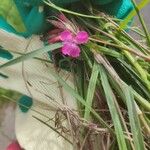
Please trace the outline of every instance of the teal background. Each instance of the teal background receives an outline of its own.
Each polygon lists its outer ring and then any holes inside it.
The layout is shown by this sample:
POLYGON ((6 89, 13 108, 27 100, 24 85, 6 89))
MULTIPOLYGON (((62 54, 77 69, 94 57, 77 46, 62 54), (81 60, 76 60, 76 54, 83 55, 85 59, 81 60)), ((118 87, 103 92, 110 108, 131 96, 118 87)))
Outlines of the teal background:
MULTIPOLYGON (((0 28, 2 28, 10 32, 11 32, 27 37, 32 35, 33 34, 39 34, 43 32, 46 28, 45 23, 46 25, 46 20, 47 14, 51 14, 51 8, 46 9, 42 12, 39 12, 39 6, 44 5, 42 1, 43 0, 14 0, 24 23, 26 28, 26 32, 21 33, 16 32, 14 28, 7 23, 5 19, 0 16, 0 28)), ((92 0, 91 3, 97 5, 97 8, 106 12, 119 18, 125 18, 132 9, 133 8, 130 0, 92 0)), ((64 7, 68 4, 74 3, 75 2, 79 2, 79 0, 53 0, 51 1, 57 5, 64 7)))

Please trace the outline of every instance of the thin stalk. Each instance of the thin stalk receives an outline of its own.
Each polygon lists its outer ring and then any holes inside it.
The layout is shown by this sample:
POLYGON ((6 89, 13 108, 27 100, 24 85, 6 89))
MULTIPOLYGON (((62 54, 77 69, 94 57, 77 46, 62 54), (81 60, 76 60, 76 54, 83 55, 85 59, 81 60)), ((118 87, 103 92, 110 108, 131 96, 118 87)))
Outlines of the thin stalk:
MULTIPOLYGON (((137 71, 140 75, 145 85, 148 89, 150 92, 150 83, 147 76, 147 72, 141 67, 137 61, 129 52, 124 50, 124 53, 127 58, 136 69, 137 71)), ((119 40, 114 37, 115 42, 120 45, 126 47, 128 47, 123 43, 119 41, 119 40)))
MULTIPOLYGON (((97 52, 94 52, 96 61, 101 64, 103 64, 106 69, 109 73, 111 77, 112 79, 113 77, 113 81, 115 81, 118 85, 120 87, 125 86, 129 86, 123 81, 122 81, 118 75, 112 67, 107 63, 105 63, 105 59, 103 58, 102 57, 99 53, 98 55, 97 52)), ((133 89, 132 90, 133 94, 135 97, 135 98, 143 107, 144 108, 149 111, 150 111, 150 103, 148 102, 143 98, 133 89)), ((116 88, 117 90, 117 87, 116 88)))
POLYGON ((147 28, 144 20, 141 14, 140 13, 140 12, 135 1, 136 0, 132 0, 132 2, 134 6, 136 12, 138 16, 141 23, 141 24, 146 36, 148 44, 150 45, 150 35, 147 28))
POLYGON ((132 36, 130 35, 125 31, 116 23, 114 21, 107 17, 108 18, 105 17, 106 20, 110 22, 118 28, 119 29, 117 29, 122 36, 128 40, 135 46, 139 49, 138 50, 142 51, 144 54, 148 54, 146 53, 150 51, 140 43, 133 38, 134 37, 130 37, 132 36))
POLYGON ((1 65, 0 64, 0 69, 13 65, 23 61, 25 61, 29 59, 31 59, 36 56, 38 56, 44 53, 58 49, 62 47, 62 43, 56 43, 54 44, 48 45, 44 47, 30 52, 25 54, 24 55, 11 60, 1 65))
MULTIPOLYGON (((139 64, 133 57, 130 53, 124 50, 124 53, 128 59, 132 64, 134 66, 135 66, 136 69, 140 75, 143 80, 143 81, 148 89, 150 90, 150 83, 147 78, 147 74, 139 64)), ((114 38, 116 37, 99 29, 90 25, 87 25, 90 27, 101 33, 110 38, 119 45, 124 47, 128 47, 127 46, 116 38, 114 38)), ((85 23, 87 24, 86 21, 85 23)))
MULTIPOLYGON (((98 63, 103 64, 105 68, 109 73, 111 77, 111 81, 116 82, 115 85, 117 82, 117 86, 114 87, 118 93, 119 94, 120 94, 120 98, 121 96, 123 100, 124 98, 124 94, 121 94, 122 92, 122 90, 125 86, 126 88, 129 87, 126 83, 124 83, 113 69, 113 67, 112 69, 110 65, 109 67, 109 65, 105 60, 100 54, 96 54, 95 52, 95 59, 96 59, 98 63)), ((145 127, 145 130, 149 132, 150 130, 149 125, 148 127, 147 123, 143 117, 141 119, 141 111, 137 104, 135 105, 137 105, 136 110, 139 118, 141 122, 142 122, 144 127, 145 127)), ((131 88, 132 90, 131 91, 135 98, 135 93, 134 93, 132 88, 131 88)), ((150 104, 148 103, 146 104, 150 106, 150 104)), ((123 102, 126 103, 126 101, 123 102)), ((143 102, 145 102, 144 100, 143 102)))
POLYGON ((116 48, 119 48, 121 51, 122 49, 134 54, 134 55, 138 56, 142 58, 146 61, 150 62, 150 57, 148 57, 144 55, 143 54, 138 52, 138 50, 135 50, 131 48, 126 46, 127 47, 123 46, 122 46, 115 44, 104 41, 94 38, 91 37, 90 40, 96 42, 103 44, 106 46, 109 45, 107 46, 112 46, 116 48))
MULTIPOLYGON (((94 63, 91 76, 90 79, 87 92, 86 102, 88 106, 92 107, 93 100, 96 86, 98 76, 99 72, 98 67, 99 69, 99 65, 95 62, 94 63)), ((89 120, 90 120, 90 113, 89 109, 85 107, 84 119, 89 120)))
POLYGON ((142 106, 145 110, 150 111, 150 103, 140 95, 133 89, 132 90, 132 91, 134 95, 135 99, 138 103, 142 105, 142 106))
POLYGON ((142 112, 140 113, 142 114, 138 114, 140 120, 142 125, 144 126, 144 129, 142 130, 144 130, 146 135, 149 137, 150 137, 150 127, 146 121, 142 112))
MULTIPOLYGON (((135 99, 140 105, 141 103, 141 105, 145 110, 150 111, 150 103, 144 98, 140 95, 133 89, 132 90, 135 97, 135 99)), ((116 79, 117 83, 125 85, 127 84, 121 80, 118 76, 117 74, 112 74, 114 73, 110 70, 109 72, 114 79, 116 79)), ((85 58, 87 61, 87 63, 92 70, 92 63, 89 58, 85 51, 83 51, 83 53, 85 57, 85 58)), ((96 57, 98 53, 94 50, 93 49, 93 53, 95 54, 96 57)), ((98 85, 100 83, 99 79, 98 81, 98 85)), ((106 67, 107 69, 109 68, 107 67, 106 67)))
MULTIPOLYGON (((52 64, 53 62, 50 60, 45 59, 38 57, 34 57, 32 58, 43 62, 44 62, 52 64)), ((10 52, 15 54, 22 55, 22 56, 26 54, 24 53, 14 51, 8 50, 10 52)))
MULTIPOLYGON (((137 71, 140 75, 147 88, 150 90, 150 83, 147 78, 147 73, 139 64, 130 53, 124 50, 123 50, 125 55, 132 64, 136 69, 137 71)), ((128 48, 125 44, 120 41, 114 36, 101 30, 94 27, 92 27, 93 28, 99 32, 110 38, 116 43, 121 46, 128 48)), ((91 24, 90 26, 91 28, 91 24)))
POLYGON ((63 12, 77 16, 88 18, 97 19, 104 18, 100 16, 98 16, 87 15, 79 13, 65 9, 55 5, 55 4, 50 1, 46 0, 44 0, 44 3, 53 8, 59 11, 63 12))
POLYGON ((145 34, 141 31, 140 30, 138 27, 131 27, 130 30, 140 36, 144 38, 146 38, 145 34))
POLYGON ((110 132, 110 133, 115 134, 113 130, 113 128, 112 130, 109 126, 100 116, 94 109, 87 105, 84 99, 78 94, 77 93, 74 89, 67 84, 63 79, 50 68, 49 67, 49 71, 52 76, 63 86, 65 90, 71 93, 73 97, 75 97, 82 105, 86 106, 86 107, 93 115, 99 122, 102 126, 106 127, 110 132))
MULTIPOLYGON (((123 30, 124 29, 128 26, 127 25, 131 20, 135 15, 136 17, 136 12, 134 8, 127 17, 120 23, 120 26, 123 30)), ((149 4, 150 2, 149 0, 141 0, 141 1, 137 6, 138 10, 142 10, 145 6, 149 4)))

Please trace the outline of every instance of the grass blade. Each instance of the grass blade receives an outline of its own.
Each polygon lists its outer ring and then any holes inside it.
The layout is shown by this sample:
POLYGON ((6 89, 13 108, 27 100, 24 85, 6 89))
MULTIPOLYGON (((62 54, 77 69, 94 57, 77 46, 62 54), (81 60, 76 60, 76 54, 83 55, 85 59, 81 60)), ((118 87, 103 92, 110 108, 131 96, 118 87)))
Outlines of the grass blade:
POLYGON ((136 12, 140 21, 144 32, 147 39, 147 41, 149 44, 150 46, 150 35, 144 20, 141 14, 140 13, 140 12, 135 1, 136 0, 132 0, 132 2, 134 6, 136 12))
MULTIPOLYGON (((97 80, 99 72, 99 66, 95 61, 92 69, 92 72, 89 83, 87 92, 86 103, 89 107, 92 107, 92 104, 95 91, 97 80)), ((89 120, 90 116, 90 110, 86 107, 85 106, 85 110, 84 117, 85 119, 89 120)))
POLYGON ((123 131, 123 130, 120 120, 118 112, 116 108, 115 103, 114 101, 115 97, 108 81, 108 79, 104 69, 103 70, 102 66, 100 66, 100 71, 101 69, 100 74, 103 88, 106 98, 107 102, 112 118, 114 126, 117 139, 117 140, 119 147, 120 150, 127 150, 127 147, 124 134, 123 131))
MULTIPOLYGON (((135 9, 133 10, 132 10, 130 14, 120 23, 120 27, 123 29, 127 29, 126 28, 128 24, 135 15, 136 17, 136 13, 135 9)), ((142 0, 137 6, 138 10, 142 10, 144 7, 150 3, 150 0, 142 0)))
POLYGON ((53 8, 59 11, 63 12, 77 16, 88 18, 99 19, 103 17, 100 16, 88 15, 79 13, 77 12, 71 11, 67 9, 65 9, 61 7, 55 5, 55 4, 48 0, 44 0, 44 3, 48 5, 48 6, 53 8))
POLYGON ((133 134, 133 139, 135 147, 136 150, 143 150, 145 149, 144 142, 141 130, 140 121, 139 122, 136 106, 134 100, 134 98, 130 88, 128 87, 126 87, 123 89, 127 105, 128 109, 128 114, 130 122, 132 134, 133 134))
POLYGON ((62 47, 62 44, 60 43, 55 43, 57 44, 53 44, 43 47, 45 48, 41 48, 36 50, 23 55, 19 57, 9 61, 7 63, 0 65, 0 69, 5 68, 3 67, 7 67, 20 62, 30 59, 41 54, 49 51, 53 51, 54 50, 62 47))
POLYGON ((99 122, 102 126, 107 128, 113 135, 114 133, 114 132, 109 126, 100 116, 95 110, 90 107, 92 106, 87 105, 87 104, 83 98, 71 87, 57 74, 50 68, 49 67, 49 71, 52 76, 63 86, 65 90, 69 93, 75 98, 84 106, 86 106, 86 107, 93 115, 99 122))

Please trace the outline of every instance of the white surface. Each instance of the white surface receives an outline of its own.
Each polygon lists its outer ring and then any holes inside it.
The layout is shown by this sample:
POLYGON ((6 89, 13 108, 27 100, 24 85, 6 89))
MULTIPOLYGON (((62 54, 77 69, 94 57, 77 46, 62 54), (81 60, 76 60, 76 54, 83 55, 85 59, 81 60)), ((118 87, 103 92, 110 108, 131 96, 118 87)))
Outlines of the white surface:
MULTIPOLYGON (((62 101, 65 101, 65 105, 71 109, 76 109, 76 102, 71 96, 71 95, 62 88, 51 74, 48 68, 50 68, 54 71, 56 71, 53 65, 33 59, 32 59, 1 69, 2 73, 10 77, 7 79, 0 79, 0 86, 7 89, 15 90, 22 93, 27 95, 33 98, 33 107, 41 113, 43 113, 51 118, 53 117, 59 107, 64 105, 62 101), (61 94, 61 93, 63 93, 63 99, 61 94)), ((57 133, 41 123, 33 118, 34 112, 30 109, 28 113, 23 113, 19 110, 17 110, 16 115, 16 134, 18 141, 22 147, 28 150, 49 150, 49 148, 56 150, 71 150, 72 146, 61 137, 58 137, 57 133)), ((25 38, 14 35, 0 29, 0 44, 6 49, 13 51, 24 52, 28 52, 36 50, 44 46, 40 40, 39 36, 33 36, 29 39, 25 39, 25 38)), ((73 82, 72 75, 66 71, 60 70, 59 74, 73 88, 73 82)), ((44 60, 48 57, 46 54, 40 55, 44 60)), ((0 63, 3 64, 7 60, 3 59, 0 59, 0 63)), ((44 117, 40 116, 36 113, 37 117, 41 117, 44 122, 44 117)), ((49 123, 54 126, 53 122, 49 123)), ((66 121, 63 122, 67 125, 66 121)))

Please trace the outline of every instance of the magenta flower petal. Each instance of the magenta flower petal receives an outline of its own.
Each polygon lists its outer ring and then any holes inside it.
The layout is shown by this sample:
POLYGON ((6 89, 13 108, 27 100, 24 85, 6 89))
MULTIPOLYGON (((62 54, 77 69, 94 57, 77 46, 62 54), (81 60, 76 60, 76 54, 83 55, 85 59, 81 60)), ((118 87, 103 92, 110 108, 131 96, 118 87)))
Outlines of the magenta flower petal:
POLYGON ((63 31, 60 35, 60 40, 63 41, 72 41, 73 40, 73 36, 71 32, 67 30, 63 31))
POLYGON ((83 44, 88 42, 89 36, 87 32, 85 31, 82 31, 78 32, 75 38, 75 42, 78 44, 83 44))
POLYGON ((11 143, 6 149, 7 150, 22 150, 20 146, 17 141, 15 141, 11 143))
POLYGON ((62 52, 65 56, 66 55, 70 56, 74 58, 79 57, 80 53, 80 49, 78 45, 74 43, 66 42, 65 42, 62 48, 62 52))

